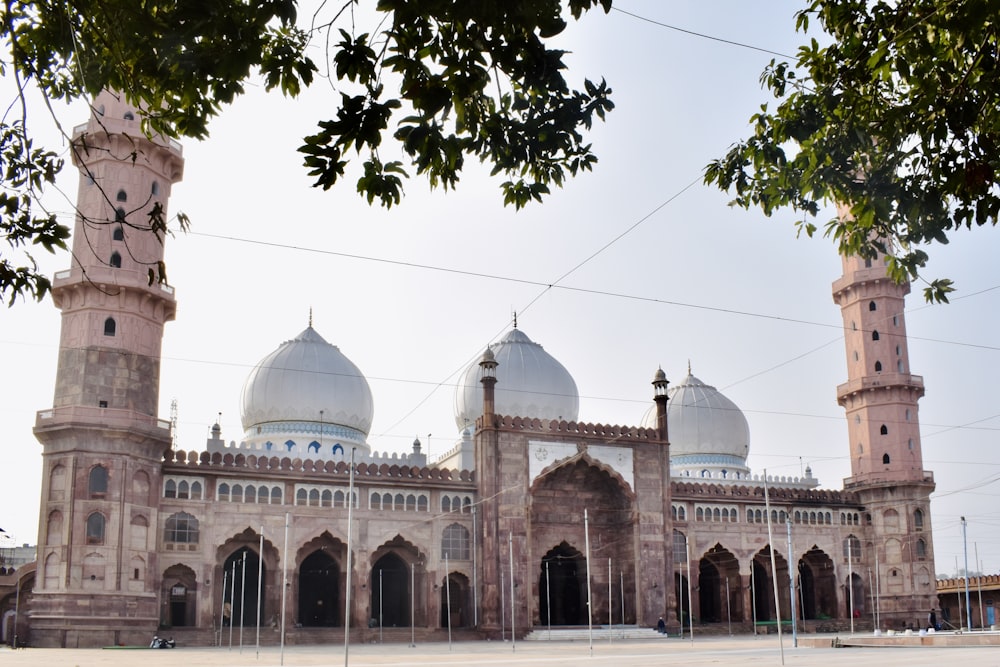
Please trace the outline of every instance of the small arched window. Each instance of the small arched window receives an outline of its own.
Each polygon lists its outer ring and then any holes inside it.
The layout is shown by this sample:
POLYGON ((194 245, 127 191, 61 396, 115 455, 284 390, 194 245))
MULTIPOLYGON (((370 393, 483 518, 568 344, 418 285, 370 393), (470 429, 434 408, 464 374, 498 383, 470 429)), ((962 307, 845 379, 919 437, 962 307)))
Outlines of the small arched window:
POLYGON ((913 517, 914 529, 917 531, 922 531, 924 526, 924 517, 923 513, 921 509, 916 509, 913 513, 913 517))
POLYGON ((113 228, 112 237, 112 241, 124 241, 124 234, 123 229, 121 225, 117 225, 113 228))
POLYGON ((104 323, 104 336, 116 336, 116 323, 113 317, 108 317, 104 323))
POLYGON ((121 268, 122 262, 121 254, 116 251, 111 254, 109 261, 109 266, 113 268, 121 268))
POLYGON ((888 430, 887 425, 883 424, 880 427, 880 435, 888 435, 888 430))
POLYGON ((872 341, 876 341, 880 340, 879 332, 877 330, 873 330, 872 335, 872 341))
POLYGON ((90 498, 103 498, 107 495, 108 479, 108 471, 103 465, 96 465, 90 470, 88 482, 88 490, 90 498))
POLYGON ((911 438, 909 439, 908 440, 908 450, 910 450, 912 451, 914 447, 913 439, 911 438))
POLYGON ((165 498, 177 498, 177 486, 175 480, 167 480, 165 484, 164 495, 165 498))
POLYGON ((115 222, 124 222, 126 217, 126 211, 120 207, 116 209, 115 222))
POLYGON ((127 202, 127 194, 123 188, 117 192, 116 197, 116 201, 121 202, 127 202))
POLYGON ((882 459, 882 463, 887 465, 890 464, 890 457, 888 453, 884 453, 882 459))
POLYGON ((99 545, 104 543, 105 535, 105 517, 99 512, 94 512, 87 517, 86 524, 86 534, 87 544, 94 545, 99 545))
POLYGON ((872 261, 870 258, 866 258, 864 262, 865 269, 866 268, 871 268, 872 266, 872 261))
POLYGON ((868 308, 869 308, 869 311, 875 311, 877 310, 877 306, 875 302, 874 301, 870 301, 868 308))
POLYGON ((220 502, 228 502, 230 499, 230 488, 228 484, 222 483, 224 484, 220 484, 217 490, 217 497, 220 502))
POLYGON ((880 361, 876 361, 875 364, 874 369, 876 373, 880 373, 882 370, 882 365, 880 361))
POLYGON ((900 374, 904 372, 903 368, 903 364, 902 360, 897 360, 897 370, 900 374))
POLYGON ((123 116, 123 119, 126 120, 130 121, 134 120, 134 114, 130 111, 126 111, 123 116))
POLYGON ((201 482, 196 481, 191 484, 191 499, 196 500, 202 500, 202 486, 201 482))
POLYGON ((153 181, 151 185, 151 194, 155 196, 158 196, 160 192, 160 188, 158 183, 157 181, 153 181))
POLYGON ((922 539, 918 539, 916 543, 916 555, 918 559, 922 560, 926 558, 926 542, 922 539))

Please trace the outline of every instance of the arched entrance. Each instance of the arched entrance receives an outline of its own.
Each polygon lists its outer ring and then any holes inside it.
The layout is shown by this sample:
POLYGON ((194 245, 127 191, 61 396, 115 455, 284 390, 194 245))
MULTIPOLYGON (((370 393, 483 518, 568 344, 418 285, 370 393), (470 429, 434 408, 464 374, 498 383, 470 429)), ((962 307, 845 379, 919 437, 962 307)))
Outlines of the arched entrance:
POLYGON ((184 627, 197 625, 196 616, 196 602, 197 588, 196 575, 190 567, 180 564, 176 564, 165 570, 162 578, 164 594, 165 606, 163 622, 167 625, 174 627, 184 627))
POLYGON ((740 586, 739 565, 735 556, 720 544, 716 544, 699 562, 699 571, 698 588, 700 621, 704 623, 716 623, 742 620, 742 606, 740 602, 740 586))
POLYGON ((448 627, 448 615, 450 611, 450 628, 461 628, 471 626, 472 621, 469 601, 470 587, 468 578, 461 573, 453 572, 448 575, 446 582, 442 582, 440 591, 441 597, 440 601, 441 607, 441 627, 448 627))
POLYGON ((299 568, 298 584, 299 588, 299 623, 306 627, 330 627, 342 625, 341 621, 339 589, 341 585, 341 573, 338 563, 327 551, 320 549, 313 552, 303 560, 299 568))
POLYGON ((682 634, 685 628, 687 628, 691 617, 691 601, 689 595, 688 580, 687 576, 679 573, 675 573, 674 581, 675 587, 675 608, 677 611, 677 617, 681 627, 682 634))
POLYGON ((539 606, 541 623, 555 625, 583 625, 587 623, 586 608, 586 560, 580 552, 563 541, 558 546, 546 553, 542 560, 539 584, 539 606))
POLYGON ((231 554, 224 562, 224 570, 228 579, 224 593, 224 601, 230 605, 232 623, 237 626, 242 622, 242 626, 257 626, 259 598, 260 617, 262 625, 267 618, 264 597, 259 595, 261 579, 259 575, 266 577, 266 568, 261 567, 260 558, 256 551, 244 546, 231 554))
POLYGON ((826 553, 815 545, 800 559, 798 566, 800 585, 800 599, 801 605, 800 618, 805 619, 834 618, 836 614, 836 578, 833 562, 826 553))
POLYGON ((372 567, 369 588, 371 593, 370 606, 373 621, 383 627, 408 627, 410 623, 410 569, 402 558, 391 551, 379 558, 372 567))
MULTIPOLYGON (((753 573, 751 582, 756 621, 771 621, 776 620, 775 614, 774 589, 771 568, 771 555, 770 546, 766 546, 755 555, 752 565, 753 573)), ((782 620, 790 619, 788 580, 788 564, 779 552, 774 552, 776 575, 779 584, 778 591, 782 620)))
POLYGON ((845 588, 845 606, 848 617, 852 615, 856 618, 859 618, 866 613, 865 594, 863 579, 858 573, 855 572, 850 575, 850 582, 845 588))

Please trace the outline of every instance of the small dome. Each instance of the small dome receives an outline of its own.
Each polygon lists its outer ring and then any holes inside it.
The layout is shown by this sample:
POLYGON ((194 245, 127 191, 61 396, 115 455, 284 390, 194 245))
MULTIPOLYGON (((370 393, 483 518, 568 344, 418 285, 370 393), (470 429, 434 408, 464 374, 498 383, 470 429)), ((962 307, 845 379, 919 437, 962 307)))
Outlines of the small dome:
POLYGON ((242 423, 248 438, 259 432, 264 424, 295 422, 320 424, 324 433, 331 427, 338 426, 356 432, 362 442, 370 429, 373 417, 373 401, 369 385, 359 369, 335 346, 327 342, 310 326, 293 339, 284 342, 255 366, 246 380, 242 395, 242 423))
POLYGON ((459 377, 455 395, 455 420, 460 433, 481 416, 483 404, 480 361, 492 354, 497 362, 495 400, 495 412, 501 415, 535 418, 545 421, 552 420, 577 421, 579 411, 579 394, 575 381, 563 365, 519 329, 512 329, 497 343, 491 345, 483 356, 468 366, 459 377))
MULTIPOLYGON (((671 459, 690 456, 716 456, 731 457, 745 463, 749 450, 749 430, 746 418, 737 406, 714 387, 706 384, 689 372, 682 382, 668 389, 667 422, 671 459)), ((655 405, 645 412, 643 427, 656 428, 655 405)))

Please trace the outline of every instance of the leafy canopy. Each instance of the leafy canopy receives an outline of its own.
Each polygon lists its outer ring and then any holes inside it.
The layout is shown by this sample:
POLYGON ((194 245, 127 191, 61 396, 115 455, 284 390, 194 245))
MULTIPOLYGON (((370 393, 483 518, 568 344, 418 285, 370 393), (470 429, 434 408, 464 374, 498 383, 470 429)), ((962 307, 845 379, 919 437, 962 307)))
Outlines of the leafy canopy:
MULTIPOLYGON (((323 72, 335 85, 332 115, 298 148, 315 186, 327 189, 345 178, 352 158, 361 161, 356 188, 367 201, 389 207, 400 202, 408 169, 447 189, 457 186, 466 157, 476 157, 505 179, 501 185, 503 201, 517 208, 541 199, 568 177, 592 168, 597 159, 583 133, 613 108, 607 83, 585 80, 582 91, 570 88, 565 79, 564 52, 545 43, 566 29, 568 17, 578 18, 594 6, 610 12, 611 0, 509 0, 376 0, 374 31, 356 31, 355 0, 321 4, 308 31, 298 26, 296 0, 77 0, 11 1, 0 10, 0 32, 8 51, 0 61, 0 76, 14 78, 18 91, 33 85, 49 100, 91 99, 104 89, 118 90, 133 105, 144 110, 143 131, 171 137, 207 137, 210 120, 244 91, 246 83, 259 76, 267 88, 294 97, 323 72), (306 51, 314 44, 324 45, 325 64, 317 67, 306 51), (385 139, 395 142, 390 155, 382 154, 385 139)), ((43 185, 54 181, 64 162, 56 153, 35 147, 28 129, 27 106, 22 100, 0 122, 0 228, 8 249, 0 251, 0 296, 13 305, 19 295, 41 299, 51 286, 27 249, 34 244, 50 251, 65 247, 70 230, 40 204, 43 185)))
MULTIPOLYGON (((1000 109, 996 95, 1000 87, 1000 23, 1000 4, 993 0, 901 0, 897 2, 872 2, 868 0, 813 0, 797 16, 797 28, 807 33, 810 21, 816 20, 833 42, 823 47, 815 38, 799 49, 796 64, 772 61, 760 80, 779 102, 772 111, 767 104, 751 120, 755 133, 706 168, 705 181, 737 195, 733 203, 746 208, 759 207, 767 216, 787 206, 801 214, 794 224, 809 236, 818 228, 802 216, 816 216, 824 200, 841 204, 850 212, 826 223, 824 233, 837 241, 841 253, 871 257, 880 252, 888 253, 890 275, 898 281, 917 277, 927 261, 926 244, 948 242, 951 231, 995 224, 1000 207, 1000 109)), ((954 285, 947 278, 929 281, 924 291, 927 300, 945 302, 954 285)))

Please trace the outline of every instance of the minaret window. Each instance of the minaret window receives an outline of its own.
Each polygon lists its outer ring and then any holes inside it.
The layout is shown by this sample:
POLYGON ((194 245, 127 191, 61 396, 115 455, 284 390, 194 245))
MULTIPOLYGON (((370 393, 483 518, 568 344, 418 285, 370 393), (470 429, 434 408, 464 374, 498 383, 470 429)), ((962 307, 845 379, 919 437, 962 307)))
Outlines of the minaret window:
POLYGON ((892 320, 893 322, 893 326, 898 326, 898 316, 896 316, 894 315, 892 320))
POLYGON ((869 311, 873 311, 873 312, 877 310, 877 306, 875 302, 871 301, 869 304, 869 311))
POLYGON ((888 429, 887 427, 884 423, 880 428, 880 434, 884 436, 884 435, 888 435, 888 429))
POLYGON ((116 216, 115 218, 116 222, 124 222, 126 217, 125 210, 120 207, 116 209, 116 216))
POLYGON ((126 120, 130 121, 134 120, 134 114, 130 111, 126 111, 123 116, 123 119, 126 120))
POLYGON ((872 266, 872 261, 870 258, 866 258, 864 264, 866 269, 867 268, 871 268, 872 266))
POLYGON ((127 202, 127 194, 124 189, 117 191, 116 197, 116 201, 121 202, 127 202))
POLYGON ((876 341, 880 340, 879 332, 875 329, 872 333, 872 341, 876 341))
POLYGON ((882 463, 886 465, 890 464, 890 457, 888 453, 884 453, 882 459, 882 463))
POLYGON ((859 353, 856 351, 854 351, 853 356, 854 356, 854 360, 855 362, 859 361, 859 353))
POLYGON ((106 496, 108 483, 108 472, 106 468, 100 465, 96 465, 90 470, 88 484, 88 491, 90 498, 103 498, 106 496))
POLYGON ((882 372, 882 365, 880 361, 876 361, 874 367, 875 372, 878 373, 882 372))
POLYGON ((897 363, 897 370, 900 374, 904 372, 903 364, 902 360, 898 360, 897 363))
POLYGON ((908 439, 908 449, 912 451, 913 449, 913 442, 912 438, 910 439, 908 439))
POLYGON ((108 316, 104 323, 104 336, 116 336, 116 323, 114 319, 108 316))
POLYGON ((123 229, 121 225, 116 225, 113 230, 112 235, 112 241, 124 241, 124 234, 123 229))
POLYGON ((862 443, 859 443, 858 446, 858 450, 859 454, 863 454, 864 452, 864 447, 862 443))
POLYGON ((914 530, 918 531, 922 531, 924 524, 924 516, 922 510, 918 508, 919 509, 914 510, 913 517, 914 530))
POLYGON ((917 558, 920 560, 924 560, 926 557, 926 542, 922 539, 918 539, 916 542, 916 546, 915 550, 917 558))
POLYGON ((111 254, 109 261, 109 266, 113 268, 121 268, 121 263, 122 261, 120 253, 116 251, 111 254))
POLYGON ((910 409, 908 407, 905 411, 905 419, 906 421, 910 421, 911 415, 910 409))
POLYGON ((158 196, 160 192, 160 188, 158 183, 157 181, 153 181, 151 185, 151 194, 154 196, 158 196))
POLYGON ((87 517, 86 524, 86 538, 87 544, 94 545, 99 545, 104 543, 105 535, 105 518, 100 512, 94 512, 87 517))

